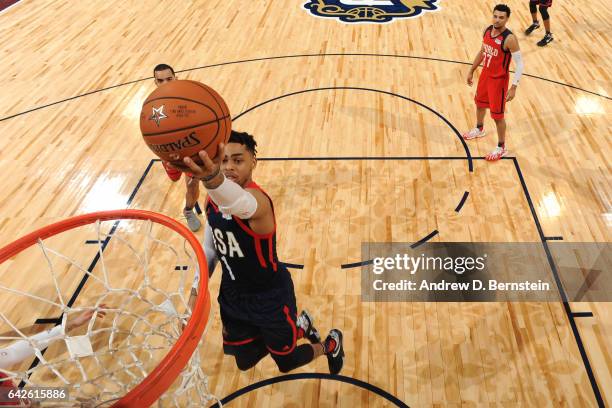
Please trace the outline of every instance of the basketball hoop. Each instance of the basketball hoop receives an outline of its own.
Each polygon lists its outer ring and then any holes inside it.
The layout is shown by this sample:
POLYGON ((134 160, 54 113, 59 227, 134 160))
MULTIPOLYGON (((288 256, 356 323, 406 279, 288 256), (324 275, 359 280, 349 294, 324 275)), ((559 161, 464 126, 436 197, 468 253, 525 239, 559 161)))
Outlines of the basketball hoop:
MULTIPOLYGON (((54 350, 57 358, 50 360, 44 357, 42 351, 4 314, 8 310, 0 310, 0 316, 19 336, 0 338, 6 340, 28 340, 40 361, 39 368, 44 367, 54 375, 40 376, 53 379, 50 384, 40 379, 33 380, 37 367, 21 370, 0 370, 11 379, 24 381, 31 386, 67 386, 78 395, 86 390, 100 388, 97 396, 88 395, 93 406, 142 407, 150 406, 162 396, 177 405, 181 399, 197 406, 217 399, 208 392, 206 375, 202 372, 198 348, 209 318, 210 304, 207 263, 201 244, 189 229, 170 217, 149 211, 125 209, 80 215, 46 226, 23 237, 0 249, 0 266, 16 270, 15 258, 25 251, 34 251, 37 243, 51 272, 55 293, 45 298, 39 294, 5 286, 5 281, 0 281, 0 292, 13 296, 20 296, 60 310, 62 315, 61 324, 64 330, 69 315, 88 309, 103 310, 108 314, 104 319, 95 321, 95 317, 88 323, 86 336, 68 336, 64 331, 63 339, 67 349, 54 350), (46 241, 68 231, 77 235, 94 226, 98 240, 89 240, 97 245, 93 267, 85 268, 82 263, 53 249, 46 241), (94 305, 76 307, 67 301, 62 289, 67 272, 75 269, 86 274, 84 287, 94 285, 94 305), (192 311, 186 306, 190 285, 186 273, 199 271, 200 276, 197 299, 192 311), (70 342, 74 343, 87 336, 85 343, 92 345, 85 357, 95 369, 89 375, 81 355, 70 350, 70 342), (111 239, 121 254, 116 261, 106 253, 111 239), (79 367, 72 379, 60 372, 68 364, 79 367), (159 261, 151 261, 156 254, 164 261, 171 261, 182 266, 161 267, 159 261), (136 258, 133 269, 122 266, 127 253, 136 258), (112 381, 117 390, 110 391, 99 385, 112 381), (174 388, 173 395, 164 395, 177 381, 183 372, 180 384, 174 388), (94 329, 95 323, 108 323, 112 318, 112 326, 94 329), (122 222, 130 225, 125 233, 117 226, 122 222), (119 265, 120 272, 109 271, 110 264, 119 265), (106 233, 104 229, 111 220, 116 222, 106 233), (188 321, 182 332, 176 323, 188 321), (128 284, 123 287, 115 283, 121 279, 128 284), (182 241, 182 252, 173 247, 182 241), (133 281, 125 280, 125 276, 136 277, 133 281), (194 394, 200 395, 199 401, 194 401, 194 394), (115 305, 99 306, 114 301, 115 305), (145 356, 144 361, 137 358, 141 354, 145 356)), ((68 246, 74 244, 80 237, 60 241, 68 246)))

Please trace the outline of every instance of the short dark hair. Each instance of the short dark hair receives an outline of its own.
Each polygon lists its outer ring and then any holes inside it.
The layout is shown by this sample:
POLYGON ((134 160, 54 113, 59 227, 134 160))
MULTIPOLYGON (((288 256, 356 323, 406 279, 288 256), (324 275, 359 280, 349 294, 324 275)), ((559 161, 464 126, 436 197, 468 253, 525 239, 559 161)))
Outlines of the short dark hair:
POLYGON ((507 14, 507 17, 510 17, 511 11, 511 9, 505 4, 498 4, 494 7, 493 11, 497 11, 504 12, 507 14))
POLYGON ((254 157, 258 153, 256 148, 257 144, 253 136, 246 132, 239 132, 232 129, 228 143, 237 143, 245 146, 247 150, 253 154, 254 157))
POLYGON ((174 76, 175 74, 174 70, 170 65, 164 64, 158 64, 154 69, 154 74, 155 76, 155 72, 167 70, 170 70, 174 76))

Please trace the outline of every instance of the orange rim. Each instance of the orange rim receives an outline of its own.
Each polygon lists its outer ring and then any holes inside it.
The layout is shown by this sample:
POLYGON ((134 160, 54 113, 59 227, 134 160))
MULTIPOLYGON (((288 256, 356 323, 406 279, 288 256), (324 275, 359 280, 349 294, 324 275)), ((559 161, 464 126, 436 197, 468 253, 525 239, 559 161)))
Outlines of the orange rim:
POLYGON ((170 217, 150 211, 130 209, 103 211, 75 216, 41 228, 18 239, 0 249, 0 264, 36 243, 38 239, 44 239, 71 229, 92 223, 98 220, 105 221, 128 219, 150 220, 167 227, 182 235, 189 243, 195 252, 200 272, 200 277, 197 300, 188 323, 178 340, 159 364, 141 383, 116 402, 112 407, 138 407, 149 406, 159 399, 172 384, 188 362, 197 346, 208 321, 210 309, 210 295, 208 291, 208 272, 206 258, 201 244, 191 231, 185 226, 170 217))

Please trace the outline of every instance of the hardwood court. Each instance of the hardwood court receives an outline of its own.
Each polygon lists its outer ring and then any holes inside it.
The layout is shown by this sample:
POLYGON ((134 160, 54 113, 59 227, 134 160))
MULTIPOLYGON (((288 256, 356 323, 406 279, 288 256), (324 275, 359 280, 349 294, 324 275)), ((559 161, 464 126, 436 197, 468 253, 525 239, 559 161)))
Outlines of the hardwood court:
MULTIPOLYGON (((572 312, 591 312, 594 316, 569 318, 561 303, 362 303, 359 268, 341 269, 341 265, 361 261, 361 242, 417 241, 437 229, 432 241, 539 242, 545 237, 561 236, 568 242, 610 242, 610 169, 610 40, 606 35, 612 14, 603 1, 595 0, 579 8, 557 1, 551 10, 555 41, 544 49, 535 45, 543 30, 527 38, 521 33, 530 21, 526 1, 507 1, 513 12, 508 27, 518 35, 527 71, 507 112, 509 158, 493 164, 480 160, 497 142, 491 119, 484 121, 490 136, 467 143, 474 160, 470 173, 464 148, 453 127, 461 132, 474 125, 473 89, 463 83, 468 65, 477 50, 493 4, 479 5, 463 0, 442 2, 440 11, 384 25, 348 25, 311 16, 296 4, 215 0, 176 7, 176 2, 158 2, 143 8, 139 2, 21 2, 0 14, 2 49, 3 92, 0 96, 0 162, 8 174, 0 180, 0 246, 38 227, 75 214, 96 210, 130 207, 157 211, 179 218, 183 206, 184 183, 171 183, 139 136, 138 117, 142 101, 154 87, 151 68, 162 61, 180 70, 179 77, 204 81, 222 94, 235 118, 234 127, 255 134, 261 159, 256 170, 256 180, 274 199, 278 223, 279 259, 305 268, 292 270, 299 306, 311 311, 321 332, 337 326, 345 332, 347 358, 342 374, 383 389, 410 406, 597 406, 595 392, 577 342, 579 335, 604 404, 610 405, 612 320, 609 303, 569 303, 572 312), (113 88, 22 114, 30 109, 109 87, 113 88), (455 211, 466 190, 470 194, 459 212, 455 211)), ((227 406, 393 406, 389 400, 355 385, 331 380, 303 379, 259 388, 230 402, 227 406)), ((210 377, 210 390, 220 398, 250 384, 279 375, 269 357, 254 369, 241 373, 221 350, 218 308, 214 302, 202 365, 210 377)), ((326 361, 320 360, 297 373, 327 372, 326 361)), ((39 315, 29 305, 19 324, 31 324, 39 315)), ((24 289, 36 289, 36 279, 18 278, 24 289)), ((2 311, 17 313, 14 304, 2 297, 2 311)), ((220 275, 217 270, 210 285, 215 298, 220 275)))

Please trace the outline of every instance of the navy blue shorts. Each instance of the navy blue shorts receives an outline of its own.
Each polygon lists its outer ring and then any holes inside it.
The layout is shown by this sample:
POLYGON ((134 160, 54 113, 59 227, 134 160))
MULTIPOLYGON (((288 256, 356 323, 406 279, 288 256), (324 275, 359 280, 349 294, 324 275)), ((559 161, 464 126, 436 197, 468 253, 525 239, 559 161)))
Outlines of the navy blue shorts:
POLYGON ((226 288, 221 288, 219 295, 220 313, 223 326, 223 344, 225 354, 234 355, 243 347, 250 347, 264 345, 270 353, 278 355, 285 355, 290 353, 295 349, 297 340, 297 329, 296 325, 297 309, 293 283, 287 270, 282 286, 254 294, 245 294, 226 288))

